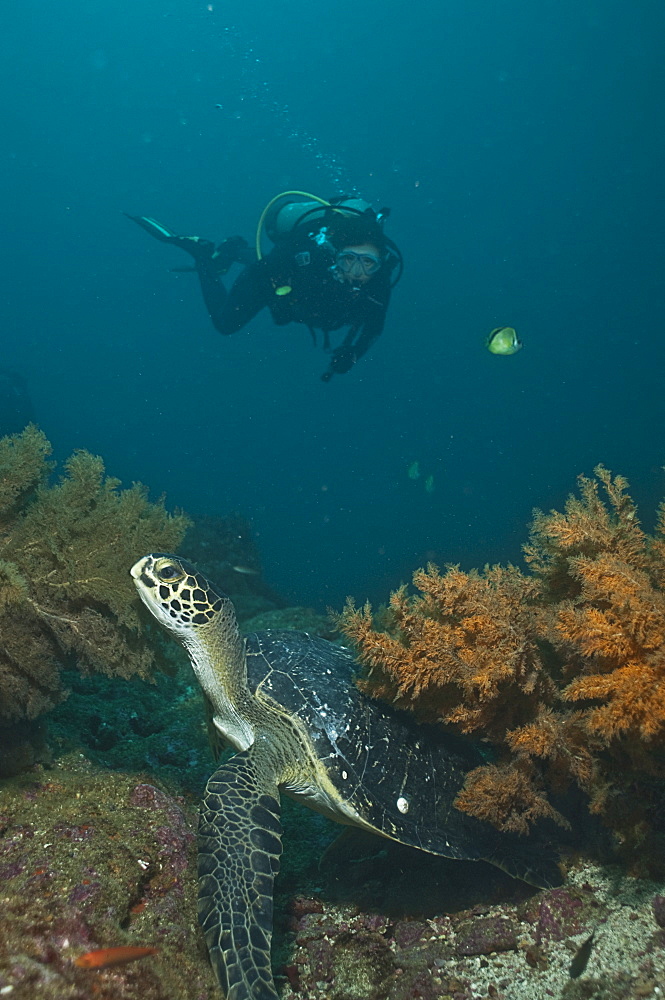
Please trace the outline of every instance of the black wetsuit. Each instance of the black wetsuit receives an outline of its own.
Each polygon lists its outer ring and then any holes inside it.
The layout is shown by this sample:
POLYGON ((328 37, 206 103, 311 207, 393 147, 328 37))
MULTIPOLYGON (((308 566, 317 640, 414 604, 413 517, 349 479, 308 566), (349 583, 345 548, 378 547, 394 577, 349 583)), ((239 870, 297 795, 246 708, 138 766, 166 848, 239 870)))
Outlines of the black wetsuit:
POLYGON ((392 268, 386 264, 364 284, 356 287, 335 277, 333 248, 328 244, 318 245, 306 230, 297 230, 281 238, 269 254, 245 267, 228 292, 221 281, 219 256, 199 259, 197 267, 205 302, 214 326, 222 335, 237 332, 264 308, 268 308, 275 323, 280 326, 293 322, 305 324, 315 338, 317 329, 323 332, 323 348, 329 349, 329 332, 344 327, 349 328, 341 344, 332 353, 329 371, 321 377, 326 381, 334 374, 346 373, 382 333, 391 290, 390 275, 392 268))

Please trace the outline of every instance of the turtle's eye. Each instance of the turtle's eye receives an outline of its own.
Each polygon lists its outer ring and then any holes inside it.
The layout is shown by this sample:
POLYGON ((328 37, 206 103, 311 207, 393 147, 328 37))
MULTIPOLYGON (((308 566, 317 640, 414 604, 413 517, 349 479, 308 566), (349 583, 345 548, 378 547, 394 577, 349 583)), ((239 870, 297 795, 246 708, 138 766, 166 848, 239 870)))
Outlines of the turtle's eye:
POLYGON ((161 581, 165 583, 174 583, 183 578, 184 576, 182 570, 171 563, 167 563, 167 564, 156 569, 156 574, 161 581))

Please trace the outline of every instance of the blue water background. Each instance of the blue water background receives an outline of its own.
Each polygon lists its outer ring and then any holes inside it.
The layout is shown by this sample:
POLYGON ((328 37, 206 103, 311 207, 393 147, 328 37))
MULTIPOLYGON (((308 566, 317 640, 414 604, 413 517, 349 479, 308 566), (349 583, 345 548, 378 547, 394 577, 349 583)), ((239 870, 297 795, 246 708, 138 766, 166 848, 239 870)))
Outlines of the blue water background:
POLYGON ((5 111, 0 162, 3 209, 3 351, 0 363, 26 375, 39 421, 61 459, 78 447, 103 455, 109 471, 128 484, 137 479, 194 515, 242 511, 255 525, 268 581, 295 603, 340 606, 346 594, 378 601, 428 559, 470 566, 518 560, 533 507, 560 507, 580 475, 600 461, 629 478, 648 525, 665 490, 663 432, 663 124, 665 8, 658 2, 606 0, 459 0, 416 3, 360 0, 351 5, 245 0, 242 5, 192 0, 34 2, 3 8, 0 72, 5 111), (376 205, 392 206, 388 232, 401 246, 407 266, 393 299, 384 335, 351 374, 321 383, 328 360, 302 327, 274 328, 265 313, 235 337, 223 338, 211 328, 193 275, 168 272, 188 262, 180 252, 150 240, 121 213, 152 214, 178 231, 218 239, 239 232, 251 239, 261 208, 279 190, 298 187, 325 196, 353 186, 376 205), (499 324, 517 327, 525 347, 514 357, 493 357, 484 348, 486 333, 499 324), (418 480, 406 473, 415 460, 422 471, 418 480))

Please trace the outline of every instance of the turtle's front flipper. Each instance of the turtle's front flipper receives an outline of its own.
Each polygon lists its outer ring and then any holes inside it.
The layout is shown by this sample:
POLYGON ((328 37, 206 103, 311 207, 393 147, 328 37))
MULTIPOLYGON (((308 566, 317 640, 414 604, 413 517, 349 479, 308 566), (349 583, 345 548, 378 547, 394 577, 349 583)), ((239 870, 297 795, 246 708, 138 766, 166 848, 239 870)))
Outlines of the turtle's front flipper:
POLYGON ((279 1000, 272 977, 270 958, 273 906, 273 882, 278 871, 281 851, 281 832, 279 791, 273 775, 258 767, 251 747, 223 764, 209 779, 202 806, 199 827, 199 920, 203 929, 213 967, 228 1000, 279 1000))

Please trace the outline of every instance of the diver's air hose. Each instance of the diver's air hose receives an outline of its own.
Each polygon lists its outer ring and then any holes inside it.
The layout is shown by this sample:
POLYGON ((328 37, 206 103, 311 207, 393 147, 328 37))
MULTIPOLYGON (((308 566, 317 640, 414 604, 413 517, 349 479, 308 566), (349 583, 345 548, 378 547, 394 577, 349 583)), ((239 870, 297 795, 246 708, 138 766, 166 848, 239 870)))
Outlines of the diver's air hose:
POLYGON ((261 260, 263 255, 261 249, 261 237, 266 216, 274 204, 282 198, 289 196, 296 196, 305 198, 316 202, 326 207, 335 207, 328 201, 310 193, 296 190, 289 190, 280 193, 271 199, 265 207, 259 219, 257 227, 255 244, 257 259, 261 260))

